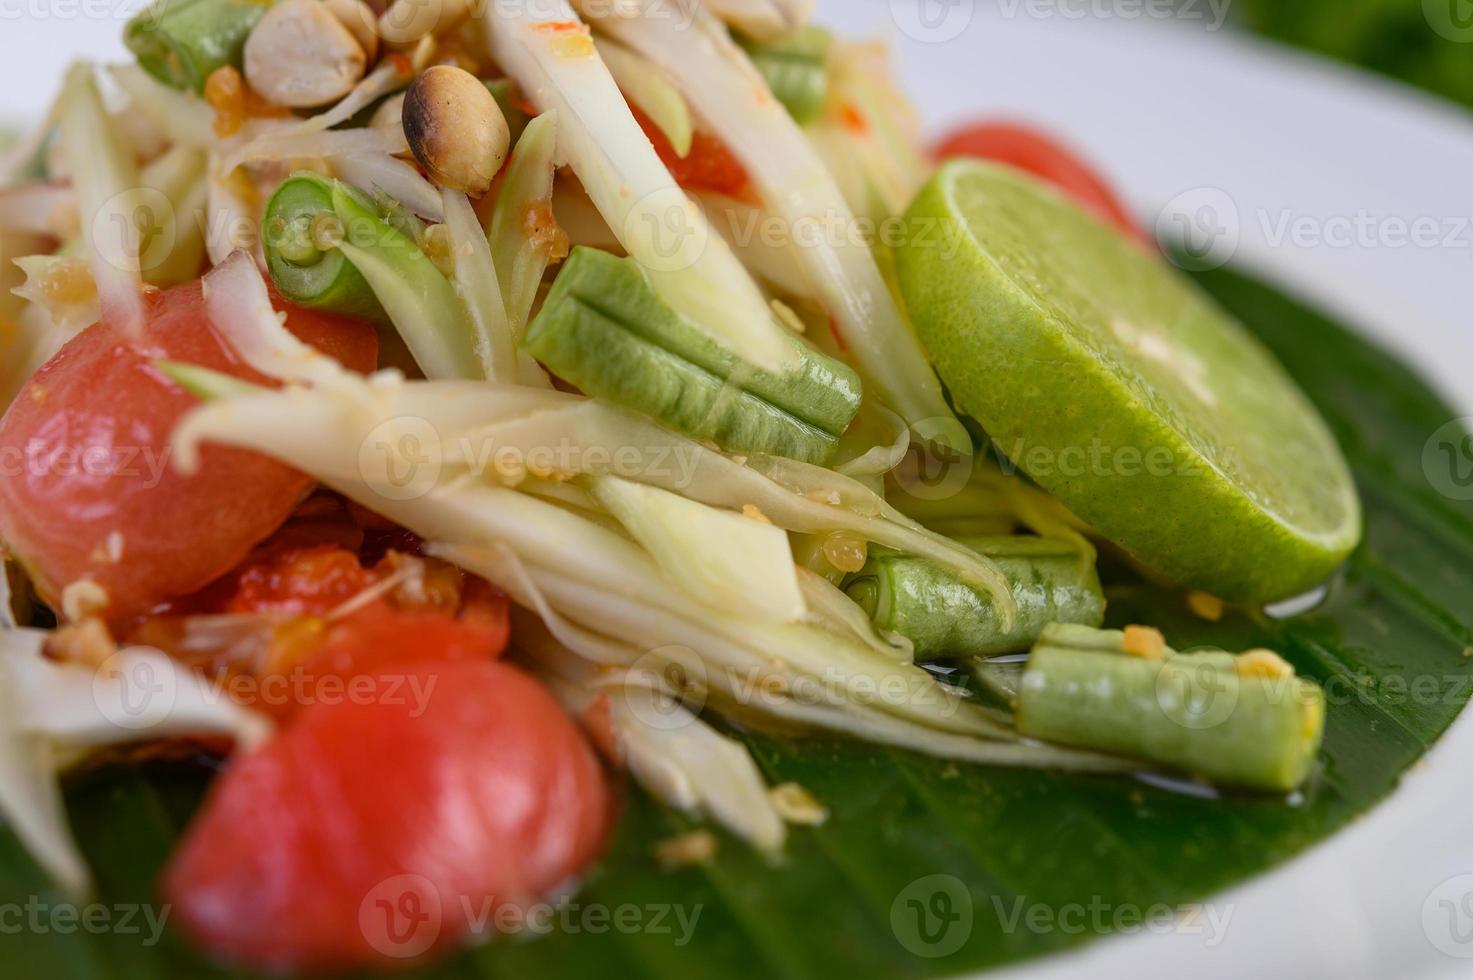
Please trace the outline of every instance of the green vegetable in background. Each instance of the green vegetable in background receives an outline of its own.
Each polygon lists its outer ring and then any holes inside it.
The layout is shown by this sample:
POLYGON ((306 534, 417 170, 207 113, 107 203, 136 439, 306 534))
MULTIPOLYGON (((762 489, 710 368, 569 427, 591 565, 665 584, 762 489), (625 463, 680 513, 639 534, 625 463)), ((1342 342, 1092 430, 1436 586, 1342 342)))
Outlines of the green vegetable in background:
POLYGON ((1166 648, 1127 652, 1129 633, 1054 625, 1044 629, 1029 658, 1016 703, 1016 722, 1020 734, 1042 740, 1146 759, 1225 785, 1273 791, 1290 791, 1305 780, 1319 748, 1325 721, 1325 694, 1316 684, 1296 677, 1291 665, 1266 649, 1235 655, 1221 651, 1179 654, 1166 648))
POLYGON ((539 315, 531 322, 523 339, 524 348, 551 370, 589 394, 644 413, 682 431, 735 452, 758 452, 818 463, 826 461, 858 409, 861 393, 858 377, 845 365, 794 341, 799 368, 789 376, 776 376, 753 368, 691 326, 656 295, 637 264, 602 251, 578 247, 563 267, 539 315))
POLYGON ((1018 610, 1012 629, 1001 629, 991 600, 930 561, 876 548, 863 569, 844 580, 845 591, 870 615, 879 631, 903 635, 913 642, 917 659, 943 659, 1026 650, 1047 624, 1057 622, 1100 625, 1106 606, 1092 561, 1071 543, 1034 537, 958 538, 960 542, 993 560, 1006 577, 1018 610))
POLYGON ((763 76, 773 94, 788 110, 796 122, 802 125, 815 121, 822 113, 828 94, 827 60, 833 37, 826 29, 810 25, 782 39, 764 43, 752 42, 743 44, 754 65, 763 76))
POLYGON ((245 41, 270 4, 269 0, 161 0, 129 20, 124 32, 124 42, 143 68, 160 81, 174 88, 202 92, 207 78, 216 69, 226 65, 240 68, 245 41))
POLYGON ((1468 43, 1473 40, 1473 23, 1460 0, 1294 0, 1249 0, 1234 6, 1233 13, 1256 31, 1405 81, 1467 105, 1473 105, 1473 62, 1468 43))

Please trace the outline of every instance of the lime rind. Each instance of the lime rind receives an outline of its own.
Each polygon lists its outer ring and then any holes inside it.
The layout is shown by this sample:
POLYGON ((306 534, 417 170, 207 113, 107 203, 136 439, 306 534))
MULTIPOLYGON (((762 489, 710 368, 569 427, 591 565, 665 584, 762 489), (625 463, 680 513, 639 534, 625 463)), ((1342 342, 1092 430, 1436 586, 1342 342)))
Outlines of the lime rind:
POLYGON ((944 166, 921 193, 907 215, 912 233, 897 254, 901 285, 917 331, 958 405, 981 423, 1003 453, 1089 524, 1149 567, 1177 581, 1238 601, 1270 601, 1309 589, 1327 577, 1360 540, 1360 508, 1348 469, 1329 431, 1311 404, 1262 345, 1182 276, 1034 180, 1005 167, 966 162, 944 166))

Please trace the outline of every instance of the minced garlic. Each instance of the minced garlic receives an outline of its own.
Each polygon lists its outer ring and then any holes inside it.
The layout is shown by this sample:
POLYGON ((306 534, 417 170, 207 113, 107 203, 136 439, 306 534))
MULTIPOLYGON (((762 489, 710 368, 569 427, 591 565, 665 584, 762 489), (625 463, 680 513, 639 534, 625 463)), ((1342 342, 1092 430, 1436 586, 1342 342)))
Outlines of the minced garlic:
POLYGON ((52 306, 74 306, 95 303, 98 295, 95 281, 87 263, 79 259, 68 259, 52 265, 39 284, 45 302, 52 306))
POLYGON ((68 622, 79 622, 104 611, 110 603, 110 596, 102 586, 90 578, 84 578, 73 582, 63 589, 61 602, 63 614, 68 622))
POLYGON ((1153 627, 1130 625, 1125 628, 1121 646, 1122 653, 1147 659, 1158 660, 1164 658, 1166 646, 1164 637, 1160 631, 1153 627))
POLYGON ((863 569, 867 560, 867 546, 864 540, 856 535, 846 532, 834 532, 824 540, 822 547, 825 557, 832 566, 839 571, 849 573, 856 573, 863 569))
POLYGON ((794 310, 788 305, 777 299, 772 299, 769 304, 780 322, 797 334, 802 335, 806 333, 806 325, 794 310))
POLYGON ((94 617, 61 626, 45 639, 44 653, 53 660, 79 664, 100 670, 117 651, 117 646, 109 631, 100 619, 94 617))
POLYGON ((821 826, 828 818, 828 810, 802 786, 794 782, 786 782, 770 789, 768 795, 773 807, 785 822, 796 825, 813 826, 821 826))
POLYGON ((697 830, 658 842, 654 847, 655 856, 660 865, 668 870, 706 863, 713 859, 718 849, 718 842, 713 834, 705 830, 697 830))
POLYGON ((595 46, 589 34, 573 33, 555 35, 550 46, 554 54, 561 58, 583 58, 592 56, 595 52, 595 46))
POLYGON ((1225 602, 1217 597, 1207 593, 1198 591, 1189 591, 1186 597, 1188 607, 1197 617, 1210 622, 1217 622, 1221 620, 1225 610, 1225 602))
POLYGON ((1280 679, 1294 676, 1294 669, 1282 656, 1271 650, 1260 648, 1246 651, 1237 658, 1235 668, 1239 676, 1250 678, 1257 677, 1261 678, 1280 679))

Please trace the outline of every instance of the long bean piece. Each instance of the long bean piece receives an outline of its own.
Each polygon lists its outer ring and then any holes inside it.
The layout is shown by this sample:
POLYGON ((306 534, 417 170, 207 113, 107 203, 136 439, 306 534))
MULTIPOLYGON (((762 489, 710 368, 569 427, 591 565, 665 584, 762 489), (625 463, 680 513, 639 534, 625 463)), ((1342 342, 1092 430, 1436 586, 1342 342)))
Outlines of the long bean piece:
POLYGON ((246 38, 272 3, 259 0, 160 0, 129 21, 124 32, 125 43, 143 69, 163 83, 177 89, 202 92, 209 75, 216 69, 226 65, 240 67, 246 38))
POLYGON ((1321 743, 1325 711, 1324 692, 1314 683, 1297 677, 1289 664, 1268 650, 1257 650, 1238 655, 1220 651, 1178 654, 1163 646, 1137 645, 1138 653, 1123 652, 1133 645, 1127 632, 1047 628, 1031 653, 1017 701, 1016 722, 1020 734, 1047 741, 1146 759, 1205 778, 1218 784, 1270 791, 1290 791, 1305 780, 1321 743))
POLYGON ((899 634, 911 640, 919 659, 944 659, 1025 651, 1047 624, 1059 622, 1099 626, 1106 606, 1092 562, 1070 543, 1035 537, 1002 537, 958 538, 959 542, 991 559, 1004 574, 1018 611, 1011 627, 1003 628, 990 597, 959 580, 954 574, 927 560, 882 549, 871 555, 863 569, 846 579, 845 591, 868 612, 881 632, 899 634))

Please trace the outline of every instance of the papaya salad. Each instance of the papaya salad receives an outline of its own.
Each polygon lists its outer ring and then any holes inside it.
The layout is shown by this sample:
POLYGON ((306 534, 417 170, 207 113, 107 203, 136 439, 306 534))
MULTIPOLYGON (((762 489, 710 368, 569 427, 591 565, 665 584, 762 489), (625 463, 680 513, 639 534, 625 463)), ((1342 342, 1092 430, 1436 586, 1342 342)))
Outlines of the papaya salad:
MULTIPOLYGON (((1262 347, 1173 268, 1100 177, 1053 140, 1008 120, 968 128, 929 150, 881 44, 845 39, 811 22, 804 0, 160 0, 125 26, 128 64, 73 64, 48 115, 7 149, 0 178, 0 549, 0 814, 56 885, 79 897, 95 885, 69 829, 61 782, 71 768, 164 757, 216 759, 211 790, 157 879, 175 927, 213 959, 273 971, 341 970, 433 956, 489 937, 449 895, 514 907, 570 895, 597 864, 628 793, 643 792, 771 860, 773 875, 826 805, 799 784, 770 785, 742 734, 851 740, 973 764, 1131 779, 1163 773, 1223 792, 1287 796, 1313 777, 1326 711, 1322 690, 1273 650, 1176 649, 1152 624, 1107 621, 1107 595, 1124 579, 1171 583, 1203 619, 1300 596, 1328 579, 1360 538, 1359 504, 1338 449, 1314 409, 1262 347), (434 943, 388 953, 361 913, 390 881, 446 898, 434 943)), ((668 861, 703 861, 719 838, 703 831, 660 848, 668 861)))

